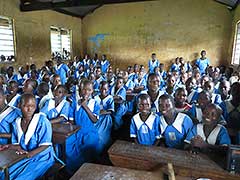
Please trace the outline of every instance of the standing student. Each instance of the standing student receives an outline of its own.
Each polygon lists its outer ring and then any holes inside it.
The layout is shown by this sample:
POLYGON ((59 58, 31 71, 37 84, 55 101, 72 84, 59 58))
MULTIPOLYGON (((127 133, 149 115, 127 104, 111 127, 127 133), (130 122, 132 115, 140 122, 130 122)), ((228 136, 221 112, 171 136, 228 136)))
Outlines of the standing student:
MULTIPOLYGON (((12 107, 8 105, 7 106, 6 99, 6 95, 5 97, 4 92, 1 88, 0 91, 0 134, 2 133, 6 134, 10 134, 11 132, 11 128, 10 128, 12 123, 15 119, 18 114, 16 110, 16 108, 12 107)), ((5 138, 0 138, 0 145, 7 144, 8 142, 9 141, 5 138)))
POLYGON ((151 58, 148 62, 149 73, 154 73, 154 69, 155 67, 159 67, 160 64, 158 59, 156 57, 156 53, 152 53, 151 58))
POLYGON ((87 80, 83 80, 80 85, 79 96, 76 96, 71 105, 71 109, 69 117, 70 121, 71 120, 77 125, 81 126, 81 129, 77 132, 75 136, 75 140, 69 141, 66 142, 66 161, 67 169, 70 174, 74 173, 84 162, 90 162, 94 160, 98 154, 97 149, 99 140, 98 131, 94 124, 98 121, 99 117, 100 109, 100 104, 96 100, 92 98, 93 89, 93 85, 91 81, 87 80))
POLYGON ((102 152, 107 149, 111 142, 111 132, 112 126, 113 124, 111 115, 113 114, 114 110, 114 103, 113 96, 109 94, 109 86, 107 82, 106 81, 102 81, 100 84, 100 94, 95 97, 96 101, 100 104, 100 111, 99 120, 95 123, 95 127, 97 128, 99 136, 99 151, 102 152))
MULTIPOLYGON (((17 117, 13 124, 12 139, 12 144, 6 145, 1 148, 6 149, 15 149, 18 154, 27 154, 27 158, 24 159, 16 163, 9 167, 9 173, 10 179, 23 179, 34 180, 44 175, 47 170, 54 164, 54 153, 52 145, 52 130, 51 125, 46 116, 40 113, 34 114, 36 107, 36 101, 34 95, 30 94, 22 94, 20 102, 20 107, 22 114, 21 116, 17 117)), ((4 179, 4 173, 0 170, 0 177, 4 179)))
POLYGON ((174 102, 173 98, 169 95, 163 94, 159 99, 159 108, 160 112, 159 113, 160 117, 160 121, 161 135, 165 142, 165 145, 168 147, 182 149, 184 146, 184 141, 187 135, 187 134, 192 127, 193 125, 191 118, 187 115, 182 113, 177 113, 174 102))
POLYGON ((141 94, 138 98, 138 107, 139 113, 138 113, 132 117, 130 128, 130 137, 133 138, 136 143, 146 145, 157 145, 159 144, 160 134, 160 123, 159 116, 156 114, 150 111, 151 107, 150 96, 146 94, 141 94))
POLYGON ((210 65, 210 61, 206 56, 206 51, 204 50, 201 51, 201 56, 200 58, 196 60, 195 65, 199 68, 200 72, 202 75, 206 73, 206 70, 209 65, 210 65))

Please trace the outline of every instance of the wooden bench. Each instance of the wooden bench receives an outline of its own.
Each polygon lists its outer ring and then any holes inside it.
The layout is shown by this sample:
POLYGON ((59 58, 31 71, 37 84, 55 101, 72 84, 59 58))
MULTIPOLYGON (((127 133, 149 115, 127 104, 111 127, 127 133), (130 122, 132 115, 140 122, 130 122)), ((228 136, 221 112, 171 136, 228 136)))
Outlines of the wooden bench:
POLYGON ((180 150, 161 147, 149 146, 140 145, 124 141, 116 141, 110 148, 108 151, 110 159, 115 166, 135 169, 142 170, 148 170, 152 171, 157 168, 166 166, 167 163, 172 163, 176 174, 181 176, 199 178, 203 177, 205 178, 209 178, 221 180, 239 180, 240 176, 231 174, 223 169, 205 155, 201 154, 193 154, 187 151, 180 150))

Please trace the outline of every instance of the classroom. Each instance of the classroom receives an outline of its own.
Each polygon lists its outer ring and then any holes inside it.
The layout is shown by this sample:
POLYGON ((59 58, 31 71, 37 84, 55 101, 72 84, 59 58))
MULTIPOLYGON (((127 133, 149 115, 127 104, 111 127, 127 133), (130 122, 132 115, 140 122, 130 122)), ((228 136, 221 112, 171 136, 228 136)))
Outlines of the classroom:
POLYGON ((0 0, 0 180, 15 179, 55 179, 59 180, 92 179, 168 179, 172 180, 209 179, 240 179, 240 35, 240 0, 63 0, 0 0))

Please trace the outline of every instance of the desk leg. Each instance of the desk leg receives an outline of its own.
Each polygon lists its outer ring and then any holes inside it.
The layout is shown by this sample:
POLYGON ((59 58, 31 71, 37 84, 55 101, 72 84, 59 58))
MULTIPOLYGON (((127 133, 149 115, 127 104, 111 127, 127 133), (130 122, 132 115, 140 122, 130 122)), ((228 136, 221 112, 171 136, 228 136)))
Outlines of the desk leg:
POLYGON ((5 175, 5 180, 9 180, 9 172, 7 167, 4 171, 5 175))

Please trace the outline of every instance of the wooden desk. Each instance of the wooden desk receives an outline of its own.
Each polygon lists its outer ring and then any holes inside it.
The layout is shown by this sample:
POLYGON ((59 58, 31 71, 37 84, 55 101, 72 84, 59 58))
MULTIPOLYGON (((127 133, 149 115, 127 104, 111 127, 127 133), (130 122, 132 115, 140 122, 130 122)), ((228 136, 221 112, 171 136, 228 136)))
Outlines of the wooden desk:
POLYGON ((81 167, 72 177, 70 180, 118 180, 122 179, 141 180, 163 180, 163 174, 162 172, 156 173, 144 171, 135 170, 117 167, 101 165, 88 163, 84 163, 81 167))
POLYGON ((189 152, 180 150, 161 147, 148 146, 140 145, 124 141, 116 141, 111 147, 108 152, 112 163, 116 166, 135 169, 144 170, 153 170, 162 166, 166 166, 167 163, 172 163, 174 167, 174 170, 177 175, 197 178, 204 177, 221 180, 227 180, 240 179, 240 176, 233 175, 224 170, 206 156, 202 154, 192 154, 189 152))
POLYGON ((0 170, 4 170, 5 174, 5 179, 7 180, 9 179, 9 175, 8 168, 14 164, 27 157, 27 155, 18 155, 16 154, 16 150, 12 150, 8 149, 6 150, 0 151, 0 170))

